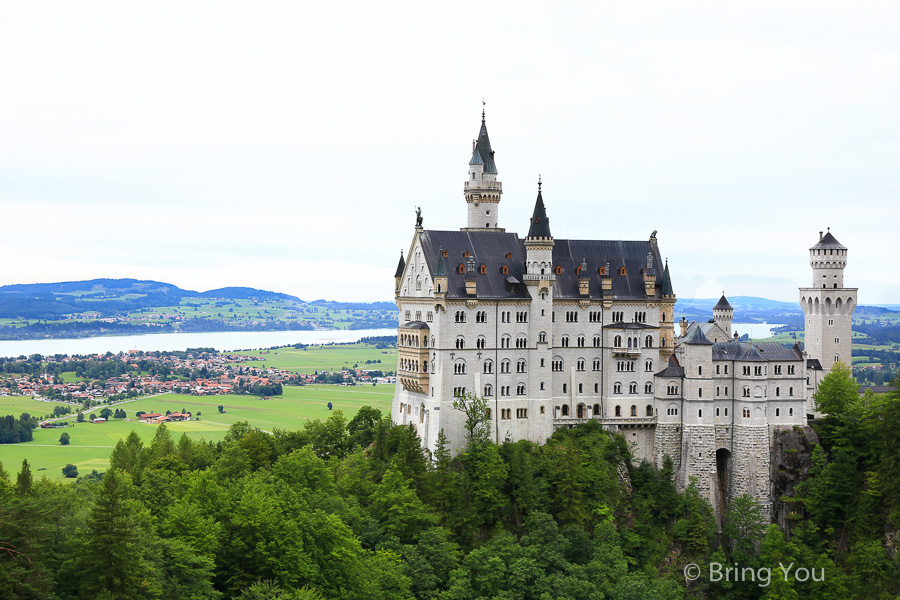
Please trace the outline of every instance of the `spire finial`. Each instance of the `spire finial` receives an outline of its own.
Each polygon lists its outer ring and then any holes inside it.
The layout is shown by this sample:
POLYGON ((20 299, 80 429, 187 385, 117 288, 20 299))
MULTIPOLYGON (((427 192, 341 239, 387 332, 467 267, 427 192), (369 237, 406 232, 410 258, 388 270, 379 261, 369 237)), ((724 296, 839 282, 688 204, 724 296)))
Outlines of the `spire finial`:
POLYGON ((539 173, 538 183, 539 193, 541 190, 542 183, 541 179, 541 176, 539 173))
POLYGON ((482 121, 484 124, 485 120, 485 103, 486 105, 484 98, 482 100, 483 109, 482 112, 482 121))

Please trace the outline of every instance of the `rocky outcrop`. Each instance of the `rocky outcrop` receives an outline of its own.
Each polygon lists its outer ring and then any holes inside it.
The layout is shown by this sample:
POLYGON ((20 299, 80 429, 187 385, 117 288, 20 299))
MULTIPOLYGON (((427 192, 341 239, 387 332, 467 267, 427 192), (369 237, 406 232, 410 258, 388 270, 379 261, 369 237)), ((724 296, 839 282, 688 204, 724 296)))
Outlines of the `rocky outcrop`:
POLYGON ((772 521, 788 531, 793 521, 799 519, 802 514, 802 505, 794 498, 796 487, 808 478, 813 448, 819 441, 817 434, 810 426, 795 426, 787 428, 776 427, 772 434, 771 461, 771 472, 773 501, 772 510, 772 521))

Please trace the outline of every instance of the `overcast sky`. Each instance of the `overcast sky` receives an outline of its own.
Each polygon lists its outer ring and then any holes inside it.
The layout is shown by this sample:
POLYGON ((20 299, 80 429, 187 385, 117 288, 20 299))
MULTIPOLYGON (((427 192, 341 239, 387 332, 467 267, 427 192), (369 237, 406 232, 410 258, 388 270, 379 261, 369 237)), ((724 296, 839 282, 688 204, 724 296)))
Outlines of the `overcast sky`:
POLYGON ((2 210, 0 285, 116 276, 155 279, 198 291, 233 285, 281 291, 306 299, 391 300, 398 252, 408 250, 419 205, 427 228, 456 229, 466 225, 463 185, 485 98, 488 126, 504 191, 500 225, 525 235, 540 172, 551 229, 557 238, 646 239, 655 229, 679 298, 754 295, 793 302, 798 286, 812 283, 807 251, 826 227, 850 250, 845 285, 858 287, 861 303, 900 303, 900 279, 885 257, 900 222, 900 5, 895 2, 642 2, 638 3, 416 2, 7 2, 0 4, 0 206, 2 210))

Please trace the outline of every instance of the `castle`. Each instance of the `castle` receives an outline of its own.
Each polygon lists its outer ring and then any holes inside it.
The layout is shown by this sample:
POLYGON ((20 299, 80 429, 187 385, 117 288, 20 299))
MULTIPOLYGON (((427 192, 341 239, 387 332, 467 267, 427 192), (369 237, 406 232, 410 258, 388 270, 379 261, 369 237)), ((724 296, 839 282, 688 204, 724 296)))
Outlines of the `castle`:
POLYGON ((465 445, 464 415, 451 407, 454 397, 475 393, 487 399, 493 441, 528 439, 541 444, 557 429, 593 420, 629 439, 636 457, 661 465, 666 454, 674 460, 678 486, 683 489, 694 476, 701 493, 718 511, 728 499, 748 492, 757 498, 768 513, 771 507, 770 450, 773 429, 806 424, 815 386, 834 361, 850 357, 850 321, 857 290, 842 287, 847 250, 829 233, 810 249, 814 286, 800 289, 807 343, 788 348, 776 343, 742 343, 732 331, 733 309, 723 294, 709 323, 680 323, 676 338, 675 301, 668 264, 662 264, 655 231, 644 241, 569 240, 553 238, 540 184, 525 240, 499 226, 502 187, 483 115, 464 187, 468 223, 458 231, 425 230, 420 212, 409 251, 401 257, 395 274, 395 298, 399 310, 397 386, 391 412, 394 423, 414 425, 424 447, 433 452, 442 429, 453 452, 465 445))

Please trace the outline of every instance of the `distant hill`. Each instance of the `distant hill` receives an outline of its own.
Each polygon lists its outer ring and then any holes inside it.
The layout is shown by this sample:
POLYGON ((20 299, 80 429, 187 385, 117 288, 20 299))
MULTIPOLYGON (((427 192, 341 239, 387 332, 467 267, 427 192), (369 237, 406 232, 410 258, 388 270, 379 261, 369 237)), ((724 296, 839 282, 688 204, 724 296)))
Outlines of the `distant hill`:
MULTIPOLYGON (((734 319, 738 322, 755 322, 778 323, 803 327, 803 313, 799 302, 787 302, 749 296, 734 296, 727 299, 734 309, 734 319)), ((717 304, 720 298, 699 299, 693 298, 677 299, 676 306, 676 318, 680 319, 683 315, 689 321, 706 321, 712 318, 713 307, 717 304)), ((886 316, 898 312, 889 308, 896 305, 884 305, 878 306, 860 305, 854 313, 854 317, 863 317, 886 316)))

